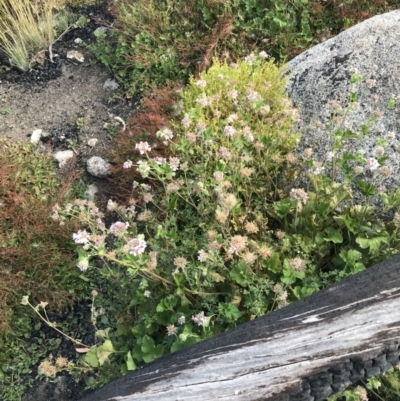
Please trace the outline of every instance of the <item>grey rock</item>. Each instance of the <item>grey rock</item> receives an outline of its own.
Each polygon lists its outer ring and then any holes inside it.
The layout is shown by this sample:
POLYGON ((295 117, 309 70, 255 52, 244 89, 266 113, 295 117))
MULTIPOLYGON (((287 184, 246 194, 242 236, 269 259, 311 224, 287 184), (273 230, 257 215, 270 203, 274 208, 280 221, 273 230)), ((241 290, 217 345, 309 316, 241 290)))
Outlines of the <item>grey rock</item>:
POLYGON ((88 173, 94 176, 99 178, 103 178, 107 176, 108 175, 110 171, 111 165, 102 158, 98 156, 93 156, 87 160, 87 169, 88 173))
POLYGON ((41 138, 43 132, 42 129, 37 129, 33 131, 31 135, 30 142, 33 144, 38 144, 41 138))
POLYGON ((98 140, 98 138, 91 138, 87 141, 87 145, 91 147, 93 147, 97 144, 98 140))
POLYGON ((118 89, 120 85, 114 80, 109 78, 104 82, 103 87, 103 89, 107 91, 114 91, 118 89))
POLYGON ((368 378, 372 377, 379 376, 382 372, 380 367, 371 367, 373 368, 366 369, 366 373, 365 377, 368 378))
MULTIPOLYGON (((330 119, 332 108, 328 106, 328 100, 337 100, 344 108, 348 104, 351 74, 356 70, 363 78, 363 82, 359 83, 356 90, 359 106, 357 110, 350 110, 343 128, 348 128, 360 133, 360 128, 377 109, 384 111, 384 116, 376 121, 365 139, 356 142, 355 149, 363 151, 365 159, 376 158, 376 139, 387 138, 388 132, 393 132, 398 136, 389 140, 384 155, 389 157, 385 164, 393 170, 393 174, 383 182, 387 188, 394 189, 400 182, 400 122, 398 118, 400 105, 396 105, 392 110, 385 110, 390 94, 400 95, 400 10, 373 17, 308 50, 295 58, 288 65, 289 81, 287 87, 288 93, 295 107, 299 109, 300 120, 295 130, 303 130, 301 139, 298 145, 299 153, 310 147, 314 150, 312 159, 316 161, 326 161, 326 154, 331 151, 332 139, 323 128, 330 119), (381 98, 375 104, 372 95, 377 95, 381 98), (322 127, 314 126, 315 121, 321 121, 322 127), (369 86, 365 84, 368 79, 369 86), (372 85, 376 80, 376 86, 372 85)), ((364 173, 359 177, 379 187, 382 177, 379 169, 372 171, 364 165, 364 173)), ((349 150, 355 143, 348 140, 345 149, 349 150)))
POLYGON ((56 152, 53 156, 54 160, 58 162, 60 168, 63 168, 74 155, 73 151, 71 150, 63 150, 65 151, 60 151, 56 152))

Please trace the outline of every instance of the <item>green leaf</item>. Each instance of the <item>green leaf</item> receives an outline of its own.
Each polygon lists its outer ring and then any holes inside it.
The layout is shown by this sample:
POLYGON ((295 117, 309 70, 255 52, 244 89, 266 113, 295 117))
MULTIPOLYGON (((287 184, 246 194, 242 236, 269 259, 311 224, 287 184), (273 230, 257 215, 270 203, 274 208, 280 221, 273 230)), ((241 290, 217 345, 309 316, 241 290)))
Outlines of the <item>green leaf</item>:
POLYGON ((141 337, 145 335, 146 331, 146 327, 144 323, 140 323, 140 324, 134 326, 131 330, 134 335, 138 337, 141 337))
POLYGON ((325 240, 324 235, 320 232, 319 231, 316 235, 315 239, 315 243, 318 245, 320 245, 325 242, 325 240))
POLYGON ((150 337, 148 335, 144 335, 142 339, 141 347, 141 351, 145 354, 151 354, 154 352, 155 348, 154 340, 150 337))
POLYGON ((330 241, 334 243, 341 243, 343 242, 343 238, 341 233, 340 230, 335 229, 332 227, 328 227, 324 230, 327 235, 328 236, 323 239, 328 242, 330 241))
POLYGON ((162 299, 160 303, 157 305, 156 310, 157 312, 161 312, 169 310, 172 311, 176 305, 178 301, 178 299, 173 295, 168 295, 166 298, 162 299))
POLYGON ((218 305, 218 309, 223 318, 229 322, 234 322, 241 317, 242 314, 236 306, 230 303, 222 303, 222 302, 218 305))
POLYGON ((160 344, 156 346, 154 351, 153 355, 155 359, 160 357, 163 356, 165 348, 164 350, 164 347, 160 344))
POLYGON ((377 389, 379 389, 382 385, 381 380, 380 382, 379 378, 374 377, 369 379, 368 379, 366 384, 366 388, 370 390, 377 389))
POLYGON ((248 273, 248 269, 245 263, 241 261, 235 265, 231 270, 230 273, 230 277, 234 280, 239 284, 244 286, 248 284, 247 273, 248 273))
POLYGON ((288 198, 286 198, 280 201, 276 202, 275 201, 274 208, 276 213, 280 218, 284 218, 290 211, 294 206, 294 201, 288 198))
POLYGON ((126 354, 125 359, 127 367, 127 370, 130 371, 137 369, 137 367, 133 359, 131 352, 130 351, 126 354))
POLYGON ((281 270, 281 266, 279 254, 278 252, 274 252, 270 257, 269 259, 263 261, 263 267, 270 271, 274 273, 279 273, 281 270))
POLYGON ((99 364, 99 360, 97 356, 97 346, 94 346, 86 353, 85 358, 85 362, 89 364, 91 366, 96 368, 100 366, 99 364))
POLYGON ((201 338, 197 335, 193 333, 184 336, 180 335, 171 348, 171 352, 174 352, 178 350, 201 341, 201 338))
POLYGON ((373 196, 375 193, 375 188, 370 184, 364 181, 360 180, 356 181, 356 182, 362 194, 363 195, 367 197, 369 196, 373 196))
POLYGON ((306 287, 308 286, 302 287, 296 286, 293 290, 293 292, 297 299, 299 299, 299 300, 308 296, 312 294, 318 290, 318 288, 314 287, 306 287))
POLYGON ((373 255, 377 253, 382 244, 385 244, 387 240, 387 237, 380 236, 380 237, 369 238, 359 237, 356 238, 356 241, 360 246, 363 249, 369 248, 370 253, 373 255))
POLYGON ((356 220, 352 219, 352 217, 346 214, 347 215, 338 216, 336 217, 335 215, 334 219, 339 226, 341 227, 345 226, 349 231, 355 234, 358 230, 358 224, 356 220))
POLYGON ((117 322, 117 329, 115 334, 117 337, 120 336, 129 334, 131 330, 132 324, 133 323, 122 318, 119 318, 117 322))
POLYGON ((186 276, 182 273, 178 273, 173 275, 174 280, 177 285, 177 290, 176 288, 175 294, 179 296, 183 296, 185 292, 184 288, 184 284, 186 280, 186 276))
POLYGON ((114 353, 114 349, 111 341, 110 340, 106 340, 103 344, 98 347, 97 351, 97 355, 100 366, 102 366, 112 353, 114 353))
POLYGON ((351 264, 360 259, 362 256, 361 252, 351 249, 349 250, 342 250, 339 255, 344 261, 351 264))

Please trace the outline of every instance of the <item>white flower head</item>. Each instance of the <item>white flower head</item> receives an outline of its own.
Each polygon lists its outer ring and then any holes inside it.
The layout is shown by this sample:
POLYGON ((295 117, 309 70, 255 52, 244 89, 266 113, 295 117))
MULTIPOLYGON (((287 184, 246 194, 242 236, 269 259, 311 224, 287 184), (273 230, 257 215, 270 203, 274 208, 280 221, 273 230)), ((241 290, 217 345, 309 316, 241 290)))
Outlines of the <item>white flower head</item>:
POLYGON ((179 168, 180 162, 179 158, 174 157, 170 157, 169 160, 169 164, 170 168, 174 171, 177 171, 179 168))
POLYGON ((123 167, 124 169, 128 169, 132 167, 133 163, 132 161, 128 159, 128 160, 123 163, 123 167))
POLYGON ((201 311, 201 312, 192 317, 192 321, 196 323, 197 325, 202 326, 200 325, 205 325, 207 320, 206 315, 205 317, 204 311, 201 311))
POLYGON ((182 120, 181 123, 183 127, 188 128, 190 126, 191 122, 190 118, 186 115, 185 116, 182 120))
POLYGON ((110 226, 110 232, 116 236, 118 237, 123 235, 127 230, 129 226, 129 224, 130 223, 126 222, 117 221, 110 226))
POLYGON ((292 188, 290 192, 290 198, 304 203, 305 205, 308 199, 308 195, 307 192, 300 188, 292 188))
POLYGON ((223 131, 225 135, 225 136, 229 137, 233 137, 236 132, 236 129, 233 127, 228 125, 224 127, 224 131, 223 131))
POLYGON ((80 244, 86 244, 89 242, 90 238, 90 234, 85 230, 80 230, 76 233, 73 233, 73 239, 75 243, 80 244))
POLYGON ((143 235, 138 235, 138 237, 130 240, 127 245, 130 247, 129 254, 131 254, 135 256, 138 256, 144 253, 145 249, 147 246, 146 242, 143 235))
POLYGON ((201 262, 204 262, 205 261, 207 257, 207 253, 202 249, 198 251, 198 255, 197 259, 201 262))
POLYGON ((253 63, 255 59, 255 55, 252 53, 248 55, 244 58, 247 64, 251 66, 253 63))
POLYGON ((380 166, 378 162, 375 158, 369 158, 367 162, 367 164, 368 168, 372 171, 374 171, 380 166))
POLYGON ((202 80, 198 80, 196 83, 196 85, 203 88, 206 87, 207 83, 204 79, 200 79, 202 80))
POLYGON ((146 142, 139 142, 139 143, 135 145, 135 149, 137 149, 141 155, 145 154, 147 152, 151 151, 151 149, 150 145, 146 142))
POLYGON ((156 133, 157 137, 161 139, 163 139, 163 143, 164 145, 168 145, 168 141, 172 140, 173 136, 174 136, 172 131, 170 128, 166 127, 164 127, 164 128, 156 133))

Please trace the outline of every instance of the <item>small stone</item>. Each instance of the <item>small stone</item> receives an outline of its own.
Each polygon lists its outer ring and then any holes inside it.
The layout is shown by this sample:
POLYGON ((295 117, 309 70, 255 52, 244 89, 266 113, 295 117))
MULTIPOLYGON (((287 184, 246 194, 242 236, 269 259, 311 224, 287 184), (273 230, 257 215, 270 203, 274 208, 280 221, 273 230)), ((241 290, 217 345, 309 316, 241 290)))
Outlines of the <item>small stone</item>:
POLYGON ((88 201, 95 201, 95 196, 98 192, 98 189, 96 185, 92 184, 90 184, 87 189, 85 193, 86 196, 88 201))
POLYGON ((92 156, 87 162, 87 172, 95 177, 101 178, 105 177, 109 174, 111 165, 103 159, 100 157, 96 156, 92 156))
POLYGON ((75 44, 80 44, 84 41, 80 38, 76 38, 74 41, 75 44))
POLYGON ((93 138, 89 139, 87 143, 90 147, 94 147, 97 144, 98 140, 97 138, 93 138))
POLYGON ((107 91, 113 91, 118 89, 120 85, 114 80, 109 78, 104 82, 103 87, 103 89, 107 91))
POLYGON ((30 142, 33 144, 38 144, 41 138, 42 134, 42 129, 37 129, 33 131, 31 135, 30 142))
POLYGON ((74 61, 79 63, 83 63, 84 61, 84 57, 82 53, 76 50, 71 50, 67 52, 67 59, 71 61, 74 61))
POLYGON ((46 138, 52 135, 48 132, 42 130, 41 137, 42 138, 46 138))
POLYGON ((60 151, 56 152, 53 156, 54 160, 58 162, 60 168, 64 167, 67 163, 73 156, 74 154, 72 150, 67 150, 63 151, 60 151))

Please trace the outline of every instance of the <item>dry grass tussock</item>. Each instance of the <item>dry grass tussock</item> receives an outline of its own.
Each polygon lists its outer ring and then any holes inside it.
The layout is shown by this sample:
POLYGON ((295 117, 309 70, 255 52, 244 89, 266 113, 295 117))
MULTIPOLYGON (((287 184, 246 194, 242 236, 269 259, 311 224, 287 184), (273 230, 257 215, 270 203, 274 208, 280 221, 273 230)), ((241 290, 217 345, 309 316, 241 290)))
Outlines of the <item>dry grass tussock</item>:
MULTIPOLYGON (((1 277, 0 288, 0 331, 9 328, 12 317, 12 309, 21 302, 22 296, 29 294, 34 301, 47 301, 53 308, 60 308, 71 303, 73 297, 64 286, 68 279, 76 270, 73 244, 71 240, 72 234, 78 227, 76 223, 68 222, 62 226, 50 219, 54 202, 61 202, 67 194, 73 179, 72 175, 62 184, 58 187, 56 177, 46 173, 43 168, 40 181, 35 174, 35 168, 40 168, 41 162, 33 168, 33 161, 29 150, 21 145, 16 145, 10 148, 2 142, 0 146, 0 273, 1 277)), ((38 159, 45 157, 39 155, 38 159)))

